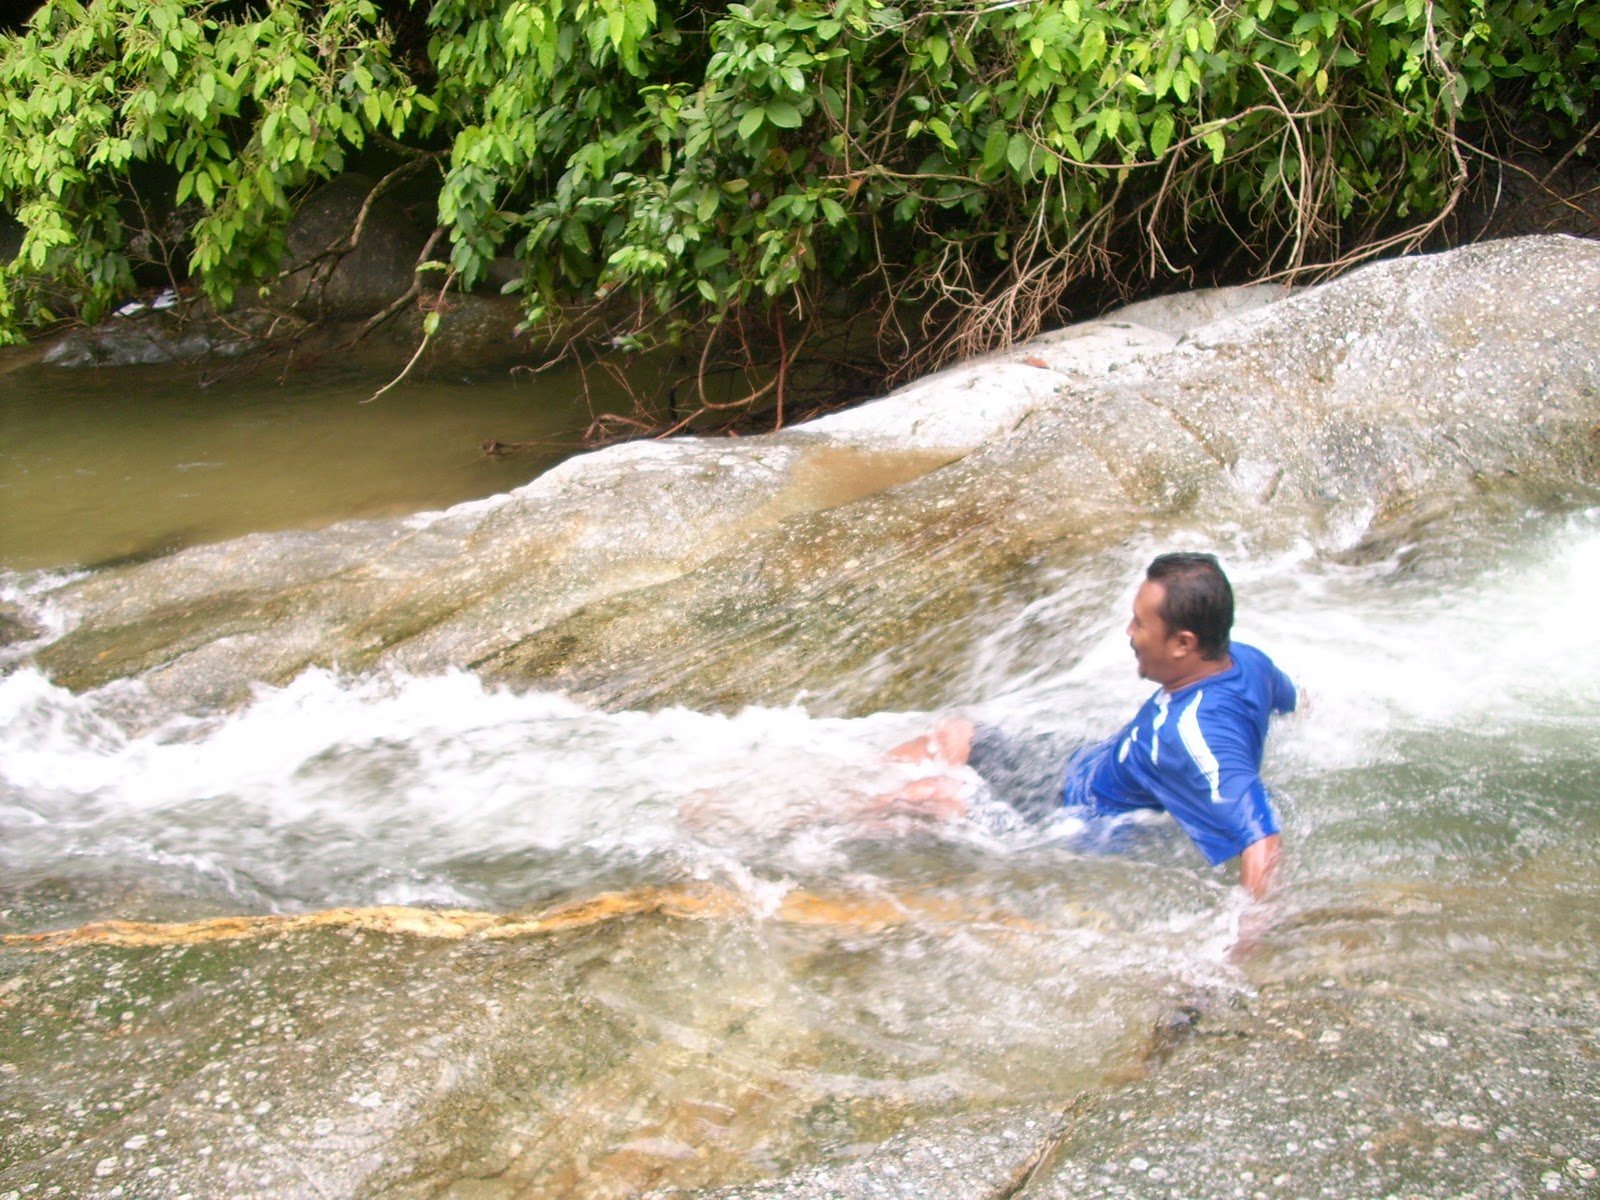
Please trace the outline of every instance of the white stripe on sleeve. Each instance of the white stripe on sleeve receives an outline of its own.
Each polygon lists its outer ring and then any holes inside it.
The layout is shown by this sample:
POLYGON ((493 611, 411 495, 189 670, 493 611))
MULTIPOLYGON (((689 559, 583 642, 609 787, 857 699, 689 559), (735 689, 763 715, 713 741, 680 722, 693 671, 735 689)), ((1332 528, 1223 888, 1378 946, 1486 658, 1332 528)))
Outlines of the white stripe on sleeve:
POLYGON ((1182 742, 1208 782, 1213 804, 1222 803, 1220 792, 1220 765, 1206 741, 1199 723, 1198 711, 1204 692, 1201 688, 1180 716, 1177 727, 1182 742))
POLYGON ((1168 705, 1169 695, 1163 691, 1156 696, 1156 712, 1153 719, 1151 729, 1151 761, 1153 765, 1159 763, 1159 752, 1160 740, 1157 735, 1169 715, 1168 705))

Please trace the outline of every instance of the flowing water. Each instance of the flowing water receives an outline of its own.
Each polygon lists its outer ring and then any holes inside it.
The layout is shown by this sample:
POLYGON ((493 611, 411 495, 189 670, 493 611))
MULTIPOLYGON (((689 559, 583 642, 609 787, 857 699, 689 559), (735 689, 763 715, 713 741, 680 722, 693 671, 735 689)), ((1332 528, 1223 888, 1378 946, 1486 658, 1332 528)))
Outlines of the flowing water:
MULTIPOLYGON (((715 1184, 859 1154, 908 1120, 1113 1086, 1150 1054, 1149 1029, 1177 1006, 1226 1004, 1266 985, 1310 994, 1334 977, 1380 979, 1437 1019, 1514 978, 1538 995, 1591 995, 1600 976, 1600 757, 1599 508, 1580 502, 1533 507, 1459 525, 1382 562, 1353 564, 1237 529, 1156 529, 1089 564, 1056 570, 985 615, 985 651, 946 668, 970 715, 1006 726, 1102 736, 1143 699, 1123 631, 1134 579, 1153 550, 1210 544, 1223 552, 1241 602, 1238 638, 1265 647, 1307 690, 1307 709, 1274 728, 1265 769, 1284 817, 1288 879, 1258 953, 1241 963, 1230 953, 1250 915, 1229 871, 1211 871, 1166 819, 1134 820, 1092 844, 1076 822, 1021 826, 957 771, 974 804, 970 819, 947 822, 872 815, 872 803, 919 773, 881 754, 928 727, 926 712, 824 720, 798 704, 736 713, 592 711, 558 695, 491 690, 470 675, 338 677, 315 671, 230 713, 146 722, 136 684, 72 696, 20 660, 0 680, 0 933, 23 934, 114 918, 159 921, 395 904, 523 915, 602 895, 674 897, 501 955, 375 934, 297 942, 286 932, 240 964, 201 947, 109 952, 39 982, 134 1030, 210 1021, 244 1027, 162 1060, 131 1062, 104 1040, 74 1068, 72 1097, 16 1083, 50 1076, 75 1033, 69 1011, 0 1006, 0 1100, 14 1131, 0 1146, 0 1189, 74 1178, 75 1163, 182 1174, 152 1148, 200 1120, 178 1159, 246 1153, 242 1110, 284 1144, 324 1145, 336 1120, 315 1097, 336 1089, 345 1113, 400 1112, 412 1150, 389 1195, 622 1196, 654 1183, 715 1184), (361 1004, 360 1037, 310 1009, 342 1013, 361 1004)), ((169 485, 242 453, 275 400, 227 418, 234 444, 171 448, 169 485)), ((13 568, 40 565, 52 536, 11 541, 21 522, 7 497, 6 550, 13 568)), ((78 473, 64 450, 6 481, 12 494, 78 473)), ((318 440, 357 438, 346 418, 319 416, 281 453, 293 459, 318 440)), ((165 513, 128 541, 168 527, 216 533, 229 527, 165 513)), ((12 571, 6 594, 26 609, 43 579, 12 571)), ((443 457, 467 474, 481 422, 443 457)), ((90 481, 123 489, 122 468, 92 460, 90 481)), ((212 398, 189 399, 163 419, 187 426, 212 398)), ((1567 1140, 1572 1162, 1597 1150, 1592 1127, 1567 1140)), ((1556 1157, 1558 1186, 1590 1177, 1556 1157)), ((312 520, 324 499, 267 522, 312 520)), ((1587 1055, 1600 1055, 1600 1029, 1579 1030, 1587 1055)))

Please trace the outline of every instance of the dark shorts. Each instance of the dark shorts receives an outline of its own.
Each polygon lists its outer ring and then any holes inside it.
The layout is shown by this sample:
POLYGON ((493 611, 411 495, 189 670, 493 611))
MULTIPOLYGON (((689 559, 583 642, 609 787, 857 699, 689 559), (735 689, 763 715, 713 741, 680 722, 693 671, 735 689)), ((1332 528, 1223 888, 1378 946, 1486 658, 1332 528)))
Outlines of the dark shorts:
POLYGON ((979 724, 975 726, 968 764, 989 786, 995 796, 1030 821, 1044 821, 1058 813, 1063 805, 1063 785, 1068 758, 1081 742, 1062 733, 1010 733, 992 726, 979 724))

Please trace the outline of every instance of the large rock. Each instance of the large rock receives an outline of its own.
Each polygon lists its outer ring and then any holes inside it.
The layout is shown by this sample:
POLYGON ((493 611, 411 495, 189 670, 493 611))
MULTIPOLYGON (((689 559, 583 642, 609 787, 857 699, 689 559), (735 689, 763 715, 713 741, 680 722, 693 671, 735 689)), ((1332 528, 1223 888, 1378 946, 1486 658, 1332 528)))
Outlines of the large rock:
POLYGON ((1185 517, 1214 530, 1244 516, 1261 537, 1311 538, 1332 554, 1388 553, 1420 523, 1499 494, 1527 495, 1594 483, 1600 468, 1600 243, 1538 237, 1372 266, 1297 296, 1270 289, 1170 301, 1066 330, 923 380, 875 404, 764 438, 634 443, 571 460, 511 495, 405 521, 350 523, 321 532, 256 536, 85 579, 53 595, 75 624, 36 657, 57 680, 79 689, 135 674, 177 708, 235 703, 255 680, 284 681, 312 664, 433 671, 464 666, 515 685, 555 687, 605 705, 786 703, 804 691, 821 710, 939 703, 962 644, 962 614, 1027 591, 1040 570, 1090 564, 1155 518, 1185 517))
POLYGON ((418 256, 428 238, 428 231, 419 227, 394 200, 382 195, 369 201, 376 181, 355 173, 338 176, 312 194, 296 213, 288 231, 289 271, 278 291, 278 300, 310 319, 363 317, 382 310, 411 287, 418 256), (360 224, 359 237, 350 244, 360 224))

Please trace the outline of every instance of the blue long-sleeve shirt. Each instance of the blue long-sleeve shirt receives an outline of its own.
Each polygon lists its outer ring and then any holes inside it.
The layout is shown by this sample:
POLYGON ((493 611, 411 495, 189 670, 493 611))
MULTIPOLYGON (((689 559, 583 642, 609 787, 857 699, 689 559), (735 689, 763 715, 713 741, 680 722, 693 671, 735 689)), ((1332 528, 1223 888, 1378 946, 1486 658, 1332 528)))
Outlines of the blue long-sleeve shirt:
POLYGON ((1067 764, 1063 804, 1085 807, 1100 815, 1116 815, 1142 807, 1169 811, 1213 865, 1227 861, 1261 839, 1279 831, 1278 821, 1259 773, 1270 716, 1294 711, 1297 695, 1293 683, 1262 651, 1236 642, 1230 648, 1232 667, 1174 692, 1159 688, 1118 735, 1074 753, 1067 764))

